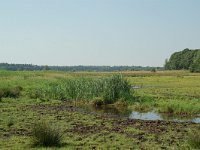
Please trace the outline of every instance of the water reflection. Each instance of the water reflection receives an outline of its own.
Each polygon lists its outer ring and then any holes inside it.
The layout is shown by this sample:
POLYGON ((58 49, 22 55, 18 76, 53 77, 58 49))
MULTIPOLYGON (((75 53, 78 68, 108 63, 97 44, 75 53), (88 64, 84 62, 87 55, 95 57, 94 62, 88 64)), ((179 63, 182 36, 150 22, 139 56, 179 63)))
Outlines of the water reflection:
POLYGON ((198 123, 200 123, 200 118, 196 118, 191 121, 191 122, 198 123))
POLYGON ((164 120, 168 121, 183 122, 189 122, 200 123, 200 117, 196 117, 196 118, 193 116, 185 116, 171 115, 160 113, 152 112, 148 112, 144 113, 133 111, 135 112, 133 112, 129 115, 129 119, 133 119, 148 120, 164 120))
POLYGON ((148 120, 163 120, 161 116, 160 115, 160 114, 153 112, 142 113, 134 111, 135 112, 133 112, 129 115, 129 119, 133 119, 148 120))
POLYGON ((108 106, 99 106, 97 107, 93 106, 85 107, 86 110, 91 112, 102 113, 111 114, 116 115, 127 116, 132 112, 126 108, 121 107, 119 108, 115 108, 117 107, 106 105, 108 106))

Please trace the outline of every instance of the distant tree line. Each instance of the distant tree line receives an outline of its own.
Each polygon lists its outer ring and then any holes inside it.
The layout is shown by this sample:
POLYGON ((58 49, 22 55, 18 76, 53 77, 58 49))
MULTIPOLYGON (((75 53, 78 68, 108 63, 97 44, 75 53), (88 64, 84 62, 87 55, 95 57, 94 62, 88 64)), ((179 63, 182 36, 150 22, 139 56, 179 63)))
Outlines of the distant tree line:
POLYGON ((189 70, 192 72, 200 72, 200 49, 192 50, 191 50, 187 48, 188 49, 181 50, 183 51, 173 53, 168 61, 167 59, 164 66, 164 68, 167 70, 180 70, 184 69, 189 70))
POLYGON ((29 71, 42 70, 46 70, 63 71, 67 71, 71 72, 80 71, 91 71, 102 72, 119 71, 139 71, 143 70, 146 71, 158 70, 162 70, 165 68, 161 67, 152 67, 146 66, 148 67, 136 66, 81 66, 83 65, 75 66, 49 66, 47 65, 43 66, 28 64, 14 64, 4 63, 0 63, 0 70, 4 70, 19 71, 29 71))

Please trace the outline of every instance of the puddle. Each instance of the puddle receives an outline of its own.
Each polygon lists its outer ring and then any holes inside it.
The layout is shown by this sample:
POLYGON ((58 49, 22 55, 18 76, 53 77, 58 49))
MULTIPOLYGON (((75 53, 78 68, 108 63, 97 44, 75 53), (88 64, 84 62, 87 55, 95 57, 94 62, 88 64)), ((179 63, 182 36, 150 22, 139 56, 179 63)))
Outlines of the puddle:
POLYGON ((145 85, 139 86, 132 85, 131 88, 134 89, 148 88, 170 88, 170 86, 165 86, 155 85, 151 86, 153 85, 147 85, 143 86, 145 85))
POLYGON ((93 106, 87 106, 82 108, 86 109, 85 110, 91 113, 101 113, 110 115, 114 115, 126 117, 130 115, 129 114, 132 112, 130 110, 126 109, 117 109, 116 107, 110 106, 101 106, 97 107, 93 106))
POLYGON ((198 123, 200 123, 200 118, 196 118, 191 121, 191 122, 198 123))
POLYGON ((119 117, 126 117, 130 119, 150 120, 154 121, 157 120, 171 121, 178 122, 187 122, 200 123, 200 117, 199 115, 195 116, 184 116, 174 115, 170 115, 163 113, 152 112, 148 112, 142 113, 144 112, 131 111, 127 109, 118 109, 112 106, 106 106, 98 107, 88 106, 90 107, 85 107, 84 109, 91 113, 101 113, 111 115, 115 115, 119 117))
POLYGON ((133 112, 129 115, 129 119, 133 119, 148 120, 163 120, 161 116, 157 113, 153 112, 142 113, 138 112, 133 112))
POLYGON ((149 112, 143 113, 134 111, 129 115, 129 119, 133 119, 148 120, 164 120, 168 121, 181 122, 187 122, 200 123, 200 117, 186 116, 186 117, 175 115, 170 115, 159 113, 153 112, 149 112))
POLYGON ((140 86, 131 86, 132 89, 139 89, 143 87, 140 86))

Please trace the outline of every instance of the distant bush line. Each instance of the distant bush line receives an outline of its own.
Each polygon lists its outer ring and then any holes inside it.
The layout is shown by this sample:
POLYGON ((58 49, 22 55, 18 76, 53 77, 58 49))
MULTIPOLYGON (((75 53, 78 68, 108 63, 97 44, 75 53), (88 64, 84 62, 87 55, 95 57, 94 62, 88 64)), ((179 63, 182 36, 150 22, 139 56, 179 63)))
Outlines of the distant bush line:
POLYGON ((150 71, 154 69, 159 70, 163 70, 163 67, 152 67, 146 66, 148 67, 136 66, 81 66, 83 65, 75 66, 49 66, 45 65, 43 66, 28 64, 16 64, 0 63, 0 70, 20 71, 28 71, 45 70, 63 71, 75 72, 76 71, 93 71, 102 72, 119 71, 139 71, 143 70, 146 71, 150 71))

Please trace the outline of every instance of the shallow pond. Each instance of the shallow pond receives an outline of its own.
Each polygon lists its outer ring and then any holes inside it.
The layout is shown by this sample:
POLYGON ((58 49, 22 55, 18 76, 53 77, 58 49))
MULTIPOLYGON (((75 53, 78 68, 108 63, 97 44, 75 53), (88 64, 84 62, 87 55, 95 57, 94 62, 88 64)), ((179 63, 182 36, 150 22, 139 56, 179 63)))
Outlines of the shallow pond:
POLYGON ((129 119, 133 119, 148 120, 164 120, 168 121, 183 122, 189 122, 200 123, 200 117, 198 116, 185 116, 171 115, 161 113, 153 112, 145 112, 145 113, 133 111, 129 116, 129 119))
POLYGON ((85 107, 86 110, 92 113, 99 113, 111 115, 114 115, 122 117, 126 117, 130 119, 150 120, 163 120, 167 121, 182 122, 187 122, 200 123, 200 115, 192 116, 187 116, 175 115, 171 115, 164 113, 159 113, 151 111, 152 112, 143 112, 131 111, 127 109, 118 109, 112 106, 108 106, 96 107, 91 106, 89 107, 85 107))

